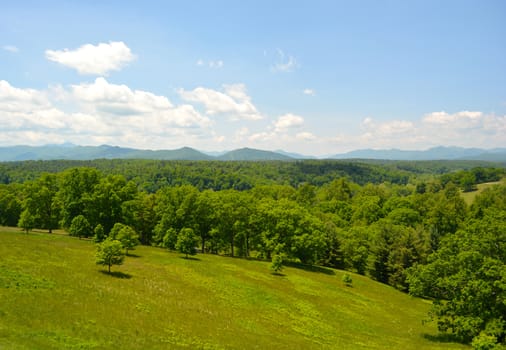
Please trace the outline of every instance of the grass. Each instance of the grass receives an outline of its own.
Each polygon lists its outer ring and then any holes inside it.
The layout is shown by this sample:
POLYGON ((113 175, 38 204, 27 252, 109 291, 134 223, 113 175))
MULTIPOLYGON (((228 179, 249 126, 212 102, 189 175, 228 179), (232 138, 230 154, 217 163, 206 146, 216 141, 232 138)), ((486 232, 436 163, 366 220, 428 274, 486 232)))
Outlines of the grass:
POLYGON ((506 178, 501 181, 484 183, 480 184, 477 185, 477 189, 475 191, 467 192, 462 192, 461 194, 465 202, 469 205, 471 205, 474 201, 475 197, 486 189, 495 185, 502 184, 500 183, 506 184, 506 178))
POLYGON ((150 247, 138 247, 122 266, 112 266, 113 274, 102 273, 102 268, 94 264, 94 248, 91 242, 56 234, 32 233, 27 235, 14 229, 0 228, 0 349, 275 349, 465 349, 464 345, 452 343, 437 334, 434 323, 422 325, 430 304, 358 275, 350 274, 353 280, 352 287, 345 286, 341 279, 344 272, 338 270, 285 267, 281 276, 270 275, 268 262, 197 254, 198 259, 183 259, 181 255, 150 247))

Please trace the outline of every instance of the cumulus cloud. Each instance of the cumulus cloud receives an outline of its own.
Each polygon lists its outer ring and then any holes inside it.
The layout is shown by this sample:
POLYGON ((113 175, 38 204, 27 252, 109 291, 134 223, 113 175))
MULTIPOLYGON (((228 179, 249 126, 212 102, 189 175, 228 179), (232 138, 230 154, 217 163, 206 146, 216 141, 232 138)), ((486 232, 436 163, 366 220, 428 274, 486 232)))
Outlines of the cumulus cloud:
POLYGON ((165 96, 161 96, 148 92, 140 90, 132 90, 128 86, 112 84, 103 78, 97 78, 94 83, 86 83, 72 86, 72 93, 77 102, 86 108, 84 109, 96 113, 108 114, 128 118, 129 122, 145 129, 150 126, 148 122, 152 122, 155 126, 152 131, 157 132, 163 130, 163 126, 174 126, 186 128, 195 127, 205 127, 211 124, 208 117, 202 116, 190 105, 182 105, 175 107, 165 96))
POLYGON ((200 114, 193 106, 186 104, 174 106, 166 97, 139 90, 133 90, 124 85, 109 84, 104 78, 98 78, 92 83, 86 83, 72 86, 63 92, 61 87, 44 91, 15 88, 5 81, 0 81, 0 123, 2 127, 0 144, 13 144, 26 143, 30 144, 53 143, 68 141, 80 144, 99 144, 106 143, 144 148, 166 148, 171 145, 178 147, 189 142, 198 142, 203 139, 216 140, 212 130, 212 121, 207 117, 200 114))
POLYGON ((316 138, 312 133, 305 131, 299 131, 304 125, 304 118, 298 115, 288 113, 280 116, 269 125, 265 131, 255 133, 250 135, 248 139, 253 142, 259 143, 264 142, 269 142, 270 145, 276 145, 277 148, 282 148, 288 145, 295 145, 302 141, 306 142, 315 140, 316 138))
POLYGON ((99 43, 98 45, 86 44, 74 50, 65 49, 61 50, 46 50, 45 53, 47 59, 77 70, 79 74, 88 75, 106 75, 111 71, 117 71, 121 69, 135 58, 130 49, 125 43, 120 41, 120 42, 99 43))
POLYGON ((292 128, 297 128, 301 127, 304 123, 304 119, 300 116, 293 114, 289 113, 279 117, 273 124, 276 132, 282 132, 292 128))
POLYGON ((311 96, 315 96, 316 94, 316 92, 312 89, 307 88, 303 90, 303 94, 311 96))
POLYGON ((3 130, 27 129, 33 126, 42 127, 49 129, 64 127, 66 124, 64 113, 53 107, 45 93, 34 89, 22 89, 11 86, 6 80, 0 80, 0 122, 3 130))
POLYGON ((94 83, 86 83, 72 86, 73 96, 82 102, 91 104, 99 110, 110 113, 119 115, 138 114, 167 110, 173 107, 172 103, 164 96, 158 96, 149 92, 138 90, 131 90, 127 85, 117 85, 108 83, 106 79, 101 77, 96 79, 94 83))
POLYGON ((299 65, 296 59, 291 55, 289 55, 285 54, 283 50, 279 49, 277 49, 277 62, 272 66, 272 70, 275 72, 281 72, 286 73, 291 72, 298 68, 300 66, 299 65))
POLYGON ((259 120, 264 118, 251 101, 251 97, 247 93, 246 88, 244 84, 234 84, 232 85, 223 85, 223 92, 203 87, 198 87, 191 91, 179 90, 179 94, 182 99, 186 101, 202 104, 205 108, 208 115, 226 115, 232 120, 259 120))
POLYGON ((463 111, 452 113, 442 111, 425 114, 420 120, 412 121, 398 120, 378 122, 371 118, 365 118, 361 124, 363 132, 359 139, 365 147, 388 148, 421 149, 438 145, 449 146, 456 145, 466 147, 480 147, 484 148, 497 147, 506 144, 506 116, 499 116, 478 111, 463 111))
POLYGON ((447 125, 451 124, 452 127, 461 128, 466 128, 473 127, 478 125, 482 122, 483 116, 483 112, 473 111, 463 111, 452 114, 447 113, 443 111, 426 114, 422 121, 428 124, 439 125, 447 125))

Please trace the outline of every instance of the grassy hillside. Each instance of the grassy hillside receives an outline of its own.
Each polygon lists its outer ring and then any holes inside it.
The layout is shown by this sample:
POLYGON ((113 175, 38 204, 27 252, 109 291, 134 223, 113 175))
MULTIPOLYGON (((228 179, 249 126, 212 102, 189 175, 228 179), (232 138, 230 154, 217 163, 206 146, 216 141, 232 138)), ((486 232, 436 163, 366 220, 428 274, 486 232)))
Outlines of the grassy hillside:
POLYGON ((94 248, 91 242, 54 234, 33 233, 27 236, 16 229, 0 228, 0 349, 274 349, 460 349, 463 345, 443 342, 437 337, 434 324, 421 325, 430 304, 358 275, 353 275, 353 287, 345 287, 341 280, 342 272, 330 270, 310 271, 285 267, 283 276, 271 275, 265 262, 198 254, 197 259, 184 259, 178 254, 151 247, 140 247, 133 252, 136 256, 127 258, 124 265, 113 267, 114 275, 103 274, 101 267, 94 265, 94 248))
POLYGON ((475 197, 486 189, 495 185, 503 183, 506 183, 506 179, 501 180, 503 181, 485 183, 479 184, 477 185, 477 189, 476 191, 466 192, 462 192, 462 196, 465 202, 469 205, 471 205, 474 201, 475 197))

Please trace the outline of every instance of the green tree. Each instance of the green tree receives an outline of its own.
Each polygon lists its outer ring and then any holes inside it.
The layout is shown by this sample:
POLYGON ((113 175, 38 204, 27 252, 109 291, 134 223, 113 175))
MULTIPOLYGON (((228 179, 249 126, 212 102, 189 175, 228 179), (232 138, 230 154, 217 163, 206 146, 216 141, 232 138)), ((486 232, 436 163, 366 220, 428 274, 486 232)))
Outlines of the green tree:
POLYGON ((35 223, 35 219, 32 213, 26 209, 21 213, 20 218, 18 223, 18 227, 22 228, 27 234, 34 228, 35 223))
POLYGON ((99 243, 105 240, 106 237, 104 229, 102 225, 100 224, 99 224, 95 227, 94 231, 94 235, 93 240, 95 243, 99 243))
POLYGON ((88 220, 82 215, 77 215, 72 221, 69 230, 69 234, 72 236, 79 237, 80 240, 83 237, 89 237, 91 236, 93 231, 91 226, 88 220))
POLYGON ((53 229, 57 227, 58 223, 59 203, 56 199, 56 195, 58 190, 57 175, 53 174, 44 173, 41 177, 34 181, 26 183, 24 187, 25 199, 23 202, 23 209, 29 211, 32 215, 35 221, 34 225, 39 228, 46 229, 51 233, 53 229))
POLYGON ((15 188, 12 186, 7 186, 1 185, 0 190, 0 225, 5 226, 16 226, 19 220, 20 215, 22 211, 21 203, 17 196, 15 188))
POLYGON ((122 245, 125 250, 126 255, 128 255, 128 251, 133 249, 140 243, 138 238, 139 238, 138 234, 136 233, 134 229, 127 225, 124 225, 119 231, 116 237, 116 239, 120 241, 122 245))
POLYGON ((342 282, 347 286, 351 287, 353 282, 351 275, 348 273, 344 273, 342 277, 342 282))
POLYGON ((281 270, 282 272, 283 267, 282 262, 283 264, 283 255, 279 253, 276 253, 272 255, 272 261, 271 259, 270 269, 273 274, 280 274, 281 270))
POLYGON ((178 238, 178 234, 176 230, 173 228, 169 228, 163 238, 162 246, 170 250, 175 250, 178 238))
POLYGON ((196 255, 196 248, 195 248, 198 243, 198 239, 194 233, 193 229, 189 228, 183 228, 179 233, 176 245, 176 249, 181 253, 186 255, 186 258, 188 258, 188 255, 196 255))
POLYGON ((110 231, 109 230, 108 238, 110 239, 117 240, 118 235, 119 233, 126 225, 122 224, 124 223, 117 222, 117 224, 116 222, 110 231))
POLYGON ((440 248, 428 257, 428 263, 424 265, 419 265, 411 269, 408 275, 409 289, 411 294, 427 297, 434 299, 432 313, 437 320, 439 330, 443 332, 450 332, 465 341, 476 343, 495 337, 497 342, 504 342, 506 337, 506 267, 506 212, 493 209, 486 209, 483 218, 470 220, 458 231, 453 235, 448 235, 442 239, 440 248))
POLYGON ((108 273, 111 273, 111 265, 121 265, 123 262, 125 257, 125 253, 123 252, 122 245, 118 240, 113 240, 107 239, 97 245, 96 256, 96 264, 99 265, 108 266, 108 273))
POLYGON ((95 203, 91 199, 95 185, 98 184, 102 175, 97 169, 93 168, 81 167, 83 168, 71 168, 61 173, 59 177, 59 190, 57 194, 57 199, 61 209, 61 225, 65 228, 69 228, 74 217, 80 215, 84 215, 89 218, 90 224, 95 227, 98 223, 90 214, 88 207, 95 203))

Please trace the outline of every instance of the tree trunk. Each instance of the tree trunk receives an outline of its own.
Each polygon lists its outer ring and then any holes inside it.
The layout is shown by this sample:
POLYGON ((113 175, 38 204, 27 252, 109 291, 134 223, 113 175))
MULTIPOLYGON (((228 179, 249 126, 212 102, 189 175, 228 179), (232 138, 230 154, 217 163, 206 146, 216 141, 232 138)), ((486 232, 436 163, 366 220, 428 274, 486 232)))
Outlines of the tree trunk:
POLYGON ((232 233, 231 240, 231 256, 234 257, 234 237, 232 233))
POLYGON ((108 272, 110 275, 111 271, 111 264, 108 264, 108 272))
POLYGON ((246 247, 244 248, 246 248, 245 255, 247 259, 249 256, 249 234, 246 234, 246 238, 245 243, 246 247))

